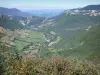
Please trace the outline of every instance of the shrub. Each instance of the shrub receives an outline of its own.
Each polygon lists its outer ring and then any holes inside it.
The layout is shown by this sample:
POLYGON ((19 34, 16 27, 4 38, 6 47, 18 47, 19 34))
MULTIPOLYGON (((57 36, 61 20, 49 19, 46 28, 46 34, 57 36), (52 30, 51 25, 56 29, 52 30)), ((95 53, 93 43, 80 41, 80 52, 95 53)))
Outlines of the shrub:
POLYGON ((32 58, 24 58, 20 60, 13 60, 13 63, 9 63, 7 67, 6 65, 6 70, 5 75, 100 75, 100 69, 99 65, 96 65, 90 62, 86 61, 80 61, 76 59, 72 59, 68 57, 69 58, 66 58, 59 56, 56 55, 55 57, 54 55, 50 58, 44 59, 36 57, 32 58))

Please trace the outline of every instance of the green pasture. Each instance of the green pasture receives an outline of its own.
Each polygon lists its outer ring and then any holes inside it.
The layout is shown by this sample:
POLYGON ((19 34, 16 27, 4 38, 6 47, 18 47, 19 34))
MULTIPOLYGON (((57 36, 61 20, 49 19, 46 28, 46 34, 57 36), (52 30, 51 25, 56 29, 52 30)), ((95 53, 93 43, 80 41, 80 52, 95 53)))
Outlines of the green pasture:
POLYGON ((25 36, 23 39, 21 36, 17 36, 15 40, 14 41, 16 48, 16 49, 20 51, 20 50, 24 50, 22 49, 27 46, 33 44, 31 45, 43 42, 42 35, 44 35, 40 32, 36 31, 30 31, 28 34, 28 36, 25 36))

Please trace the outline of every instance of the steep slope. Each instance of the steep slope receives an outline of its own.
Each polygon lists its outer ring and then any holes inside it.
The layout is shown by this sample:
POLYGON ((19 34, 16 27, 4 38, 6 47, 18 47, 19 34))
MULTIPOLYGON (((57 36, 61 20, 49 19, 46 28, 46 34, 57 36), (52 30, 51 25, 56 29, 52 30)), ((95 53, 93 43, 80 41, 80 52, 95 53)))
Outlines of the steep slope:
POLYGON ((95 10, 96 12, 92 13, 92 11, 88 12, 87 10, 83 12, 84 11, 78 10, 80 11, 73 10, 69 10, 64 12, 58 16, 54 17, 50 19, 49 20, 47 24, 46 22, 48 29, 49 27, 48 31, 50 29, 50 25, 49 24, 51 23, 51 31, 57 32, 56 33, 60 36, 61 36, 63 40, 62 40, 60 45, 58 47, 62 46, 63 49, 65 46, 67 47, 66 48, 71 48, 77 46, 77 40, 81 34, 87 30, 87 28, 91 28, 89 27, 100 24, 100 18, 99 11, 97 10, 95 10), (97 12, 98 12, 97 15, 95 15, 96 13, 97 12), (50 22, 50 20, 51 20, 53 21, 50 22), (67 46, 66 45, 67 44, 67 46))
POLYGON ((66 56, 72 56, 76 57, 81 58, 81 59, 86 58, 93 61, 98 62, 100 62, 99 59, 100 61, 100 25, 96 25, 98 26, 93 26, 90 30, 85 32, 81 37, 80 35, 80 41, 79 39, 80 43, 79 46, 78 46, 75 48, 67 50, 61 52, 61 54, 64 54, 66 56))
POLYGON ((80 41, 85 43, 81 46, 80 45, 80 49, 83 49, 84 51, 89 50, 91 51, 91 55, 90 53, 91 56, 96 56, 100 57, 100 25, 96 25, 98 26, 93 27, 87 32, 83 35, 80 41))
POLYGON ((5 15, 1 16, 0 17, 0 26, 1 26, 8 29, 15 29, 23 27, 22 26, 19 22, 18 20, 11 19, 7 16, 3 16, 5 15))

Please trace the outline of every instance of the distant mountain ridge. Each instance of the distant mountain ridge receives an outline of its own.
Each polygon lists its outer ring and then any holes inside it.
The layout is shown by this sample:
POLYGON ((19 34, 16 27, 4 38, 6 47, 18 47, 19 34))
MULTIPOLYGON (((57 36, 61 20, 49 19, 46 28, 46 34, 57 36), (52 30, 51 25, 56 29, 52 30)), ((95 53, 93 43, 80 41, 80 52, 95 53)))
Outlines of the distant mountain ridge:
POLYGON ((33 14, 34 15, 42 17, 50 18, 54 16, 56 16, 60 14, 65 10, 63 9, 44 9, 42 10, 27 10, 24 12, 28 12, 33 14))
POLYGON ((15 8, 10 8, 12 9, 1 7, 0 8, 0 13, 3 12, 21 12, 21 11, 15 8))
POLYGON ((85 7, 81 8, 81 10, 100 10, 100 4, 98 5, 89 5, 85 7))
POLYGON ((33 15, 25 12, 22 12, 21 10, 14 8, 10 8, 0 7, 0 14, 3 15, 1 14, 5 15, 9 15, 18 16, 31 16, 33 15))
POLYGON ((76 8, 70 9, 68 10, 100 10, 100 4, 96 5, 88 5, 80 8, 76 8))

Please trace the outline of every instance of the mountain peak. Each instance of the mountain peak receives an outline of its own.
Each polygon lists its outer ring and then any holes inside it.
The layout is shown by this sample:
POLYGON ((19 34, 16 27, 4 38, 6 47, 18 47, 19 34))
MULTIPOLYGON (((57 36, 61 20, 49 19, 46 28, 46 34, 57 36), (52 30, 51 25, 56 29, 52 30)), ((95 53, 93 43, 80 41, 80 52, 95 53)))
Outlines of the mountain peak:
POLYGON ((20 10, 15 8, 10 8, 12 9, 8 9, 14 12, 22 12, 20 10))

